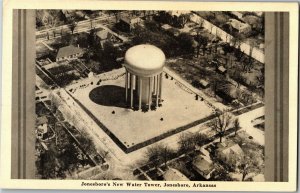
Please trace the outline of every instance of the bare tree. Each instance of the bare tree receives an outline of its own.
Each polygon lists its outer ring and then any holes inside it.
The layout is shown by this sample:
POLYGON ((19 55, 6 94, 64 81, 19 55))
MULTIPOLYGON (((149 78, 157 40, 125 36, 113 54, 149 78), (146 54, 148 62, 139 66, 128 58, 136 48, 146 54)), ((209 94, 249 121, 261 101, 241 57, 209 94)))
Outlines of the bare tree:
POLYGON ((235 133, 234 137, 235 135, 236 137, 237 132, 241 127, 240 128, 240 123, 238 118, 236 118, 236 120, 235 118, 233 122, 233 126, 235 133))
POLYGON ((181 14, 178 19, 181 27, 183 28, 185 25, 190 19, 190 14, 181 14))
POLYGON ((119 10, 112 10, 108 11, 109 14, 113 14, 115 16, 116 22, 117 23, 118 22, 121 11, 119 10))
POLYGON ((160 145, 156 145, 149 148, 148 149, 146 153, 146 155, 148 158, 148 160, 152 162, 155 166, 155 167, 159 167, 162 163, 163 164, 166 166, 167 166, 167 161, 173 158, 173 155, 176 153, 172 150, 167 146, 166 146, 159 144, 160 145))
POLYGON ((71 31, 71 34, 73 34, 75 29, 77 25, 77 22, 73 19, 72 18, 69 22, 68 28, 69 27, 71 31))
POLYGON ((249 154, 241 157, 240 162, 238 165, 238 168, 242 174, 242 181, 245 181, 245 179, 248 174, 252 172, 256 172, 260 171, 260 165, 258 160, 255 155, 256 154, 250 153, 249 154))
POLYGON ((179 150, 186 153, 190 151, 194 151, 196 150, 196 146, 201 146, 207 138, 208 137, 204 134, 198 132, 196 133, 187 132, 189 133, 182 133, 179 138, 178 145, 179 143, 179 150))
POLYGON ((226 111, 219 113, 217 117, 212 121, 213 126, 213 130, 214 128, 218 134, 218 135, 220 138, 220 144, 222 141, 222 137, 224 136, 225 132, 228 128, 232 121, 232 117, 230 113, 226 111))

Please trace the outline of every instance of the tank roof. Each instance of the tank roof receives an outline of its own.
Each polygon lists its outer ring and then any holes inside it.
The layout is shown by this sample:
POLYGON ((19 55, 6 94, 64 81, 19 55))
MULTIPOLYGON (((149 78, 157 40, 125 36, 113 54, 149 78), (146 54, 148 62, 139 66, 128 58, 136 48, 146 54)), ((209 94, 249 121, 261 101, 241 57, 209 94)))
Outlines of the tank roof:
POLYGON ((137 75, 146 76, 150 76, 158 73, 162 71, 165 61, 165 56, 161 49, 155 46, 147 44, 142 44, 140 45, 134 46, 127 50, 126 54, 125 55, 125 62, 124 67, 132 73, 133 73, 137 75))

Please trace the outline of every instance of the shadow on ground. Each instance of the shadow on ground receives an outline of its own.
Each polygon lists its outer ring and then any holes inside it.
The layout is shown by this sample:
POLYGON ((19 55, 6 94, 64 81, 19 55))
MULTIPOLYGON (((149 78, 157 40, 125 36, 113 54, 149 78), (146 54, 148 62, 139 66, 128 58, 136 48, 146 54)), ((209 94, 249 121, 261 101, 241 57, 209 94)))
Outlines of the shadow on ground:
POLYGON ((94 89, 89 93, 89 97, 94 103, 105 106, 111 106, 123 108, 127 108, 127 106, 125 102, 125 88, 119 86, 111 85, 104 85, 94 89))

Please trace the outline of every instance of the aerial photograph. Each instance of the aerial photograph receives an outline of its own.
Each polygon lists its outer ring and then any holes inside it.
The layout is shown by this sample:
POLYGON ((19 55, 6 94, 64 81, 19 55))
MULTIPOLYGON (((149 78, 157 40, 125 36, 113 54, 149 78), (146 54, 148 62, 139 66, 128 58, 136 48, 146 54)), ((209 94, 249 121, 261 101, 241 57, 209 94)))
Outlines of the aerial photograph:
MULTIPOLYGON (((166 10, 44 10, 36 10, 35 107, 36 111, 35 134, 35 175, 37 179, 128 180, 154 181, 251 181, 258 182, 265 181, 264 171, 265 167, 265 86, 265 60, 264 46, 265 40, 265 12, 166 10)), ((173 186, 181 186, 174 182, 173 186)))

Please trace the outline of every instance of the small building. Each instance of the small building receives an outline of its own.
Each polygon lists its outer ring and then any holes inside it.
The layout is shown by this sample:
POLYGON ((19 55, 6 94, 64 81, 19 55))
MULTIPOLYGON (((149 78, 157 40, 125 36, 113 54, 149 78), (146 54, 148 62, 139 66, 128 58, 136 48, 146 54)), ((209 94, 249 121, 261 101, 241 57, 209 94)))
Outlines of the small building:
POLYGON ((83 55, 84 51, 84 50, 79 47, 80 46, 76 47, 72 45, 68 45, 70 46, 63 47, 59 49, 56 57, 56 61, 59 61, 69 59, 75 59, 83 55))
POLYGON ((221 98, 227 102, 231 103, 232 102, 238 98, 238 94, 239 92, 238 88, 237 88, 234 86, 230 84, 227 84, 223 86, 216 89, 216 94, 221 98))
POLYGON ((219 65, 216 70, 217 70, 218 73, 225 75, 227 73, 227 69, 222 65, 219 65))
POLYGON ((181 15, 189 14, 192 12, 190 11, 178 10, 174 10, 169 12, 170 14, 170 15, 179 17, 181 15))
POLYGON ((134 29, 136 25, 139 25, 142 21, 142 19, 138 17, 134 18, 133 18, 124 17, 120 18, 118 25, 118 28, 123 31, 129 32, 133 29, 134 29))
POLYGON ((101 40, 105 40, 109 39, 113 36, 107 29, 103 29, 101 30, 97 32, 96 31, 96 36, 101 40))
POLYGON ((236 162, 239 160, 236 158, 241 158, 244 154, 244 153, 240 146, 237 144, 231 141, 227 141, 218 144, 217 154, 219 155, 223 162, 230 164, 238 165, 237 164, 239 163, 233 163, 236 162), (236 160, 233 162, 231 161, 236 160))
POLYGON ((231 14, 235 16, 240 19, 242 19, 244 14, 241 12, 235 11, 231 11, 231 14))
POLYGON ((97 32, 96 33, 96 37, 100 43, 101 45, 102 47, 103 45, 106 41, 116 42, 117 40, 117 39, 113 34, 108 31, 110 30, 105 29, 103 29, 97 32))
POLYGON ((228 25, 229 24, 240 33, 247 33, 251 31, 251 26, 249 24, 245 23, 242 22, 235 19, 229 19, 228 25))
POLYGON ((203 79, 199 79, 201 80, 199 82, 201 87, 204 88, 208 88, 210 86, 209 82, 203 79))
POLYGON ((207 180, 211 178, 211 174, 213 173, 215 169, 214 170, 213 162, 207 157, 202 155, 198 155, 195 159, 192 164, 193 169, 199 174, 207 180))
POLYGON ((172 168, 169 168, 163 175, 164 180, 167 181, 190 181, 186 176, 176 169, 172 168))
POLYGON ((172 28, 173 27, 168 24, 165 24, 161 26, 162 29, 167 31, 168 30, 172 28))
POLYGON ((168 24, 165 24, 160 27, 167 33, 171 35, 176 37, 179 36, 180 32, 178 29, 174 28, 168 24))
POLYGON ((40 116, 42 117, 37 117, 36 120, 36 124, 37 128, 36 131, 37 138, 43 138, 43 135, 48 132, 48 120, 46 116, 40 116))
POLYGON ((199 79, 201 80, 196 80, 192 82, 192 85, 198 88, 200 87, 204 89, 209 87, 210 86, 209 82, 203 79, 199 79))

